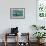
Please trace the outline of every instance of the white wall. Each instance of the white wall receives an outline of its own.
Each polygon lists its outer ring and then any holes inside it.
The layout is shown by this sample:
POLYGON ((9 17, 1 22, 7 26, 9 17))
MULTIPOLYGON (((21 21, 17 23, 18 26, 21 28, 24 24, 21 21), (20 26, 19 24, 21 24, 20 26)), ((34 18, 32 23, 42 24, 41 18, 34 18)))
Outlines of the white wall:
POLYGON ((19 27, 19 32, 29 32, 30 34, 31 35, 32 35, 32 31, 31 26, 32 24, 36 24, 36 0, 0 0, 0 34, 5 33, 3 32, 8 32, 9 30, 8 31, 6 30, 12 27, 17 27, 15 26, 19 27), (10 19, 10 8, 25 8, 25 19, 10 19))

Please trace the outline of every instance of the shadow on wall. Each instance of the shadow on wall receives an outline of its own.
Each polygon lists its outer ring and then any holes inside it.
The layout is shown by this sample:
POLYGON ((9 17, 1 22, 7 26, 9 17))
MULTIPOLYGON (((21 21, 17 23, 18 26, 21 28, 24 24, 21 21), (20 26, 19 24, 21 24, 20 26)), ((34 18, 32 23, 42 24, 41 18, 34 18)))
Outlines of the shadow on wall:
POLYGON ((11 32, 11 28, 7 28, 7 30, 6 28, 2 34, 9 33, 11 32))

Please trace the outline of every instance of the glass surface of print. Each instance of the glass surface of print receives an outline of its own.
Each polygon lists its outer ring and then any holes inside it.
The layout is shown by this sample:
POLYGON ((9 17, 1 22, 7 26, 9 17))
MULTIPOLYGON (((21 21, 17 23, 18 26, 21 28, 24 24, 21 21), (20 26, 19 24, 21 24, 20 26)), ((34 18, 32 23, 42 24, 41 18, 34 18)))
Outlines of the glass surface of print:
POLYGON ((46 17, 46 0, 38 0, 37 3, 37 13, 39 17, 46 17))
POLYGON ((23 10, 19 11, 21 10, 13 10, 13 14, 11 15, 16 16, 23 16, 23 10))

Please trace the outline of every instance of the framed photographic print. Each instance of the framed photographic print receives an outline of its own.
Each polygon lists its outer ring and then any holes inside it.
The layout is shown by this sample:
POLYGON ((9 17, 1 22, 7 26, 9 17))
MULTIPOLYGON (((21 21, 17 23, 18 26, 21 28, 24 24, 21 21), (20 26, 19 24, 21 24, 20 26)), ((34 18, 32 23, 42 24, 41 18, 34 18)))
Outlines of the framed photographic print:
POLYGON ((46 0, 37 0, 37 14, 39 17, 40 18, 46 18, 46 0))
POLYGON ((10 8, 10 18, 13 19, 24 19, 25 17, 25 8, 10 8))

